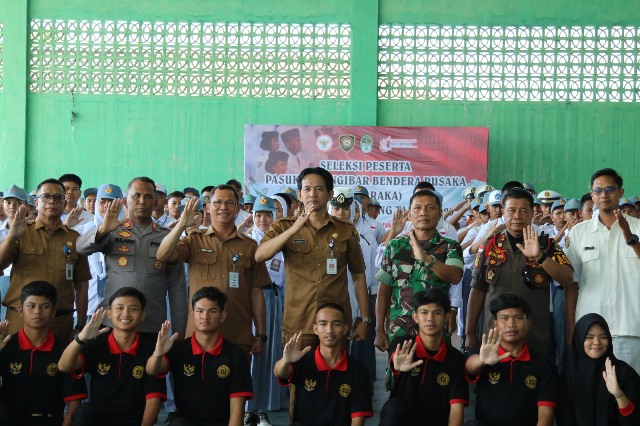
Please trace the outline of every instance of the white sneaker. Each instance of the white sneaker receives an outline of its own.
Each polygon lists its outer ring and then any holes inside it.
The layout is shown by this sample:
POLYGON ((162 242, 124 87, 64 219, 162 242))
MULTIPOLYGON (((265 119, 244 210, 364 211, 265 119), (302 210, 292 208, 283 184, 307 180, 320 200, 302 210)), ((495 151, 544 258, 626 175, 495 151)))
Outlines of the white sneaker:
POLYGON ((272 426, 266 413, 262 411, 258 411, 256 412, 257 422, 257 426, 272 426))

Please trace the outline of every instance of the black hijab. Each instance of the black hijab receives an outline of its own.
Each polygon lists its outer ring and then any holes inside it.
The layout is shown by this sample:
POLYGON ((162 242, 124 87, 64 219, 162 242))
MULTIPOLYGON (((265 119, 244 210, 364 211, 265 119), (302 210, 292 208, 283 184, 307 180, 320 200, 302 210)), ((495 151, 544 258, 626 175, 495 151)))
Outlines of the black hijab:
POLYGON ((570 377, 569 388, 571 392, 577 424, 581 426, 585 425, 609 425, 609 415, 611 407, 610 395, 607 390, 601 373, 605 370, 605 361, 608 356, 613 363, 617 364, 613 352, 612 337, 606 320, 598 314, 593 313, 582 316, 576 324, 569 353, 569 367, 570 377), (584 344, 589 328, 595 324, 599 324, 605 330, 609 343, 606 353, 600 359, 591 359, 584 350, 584 344))

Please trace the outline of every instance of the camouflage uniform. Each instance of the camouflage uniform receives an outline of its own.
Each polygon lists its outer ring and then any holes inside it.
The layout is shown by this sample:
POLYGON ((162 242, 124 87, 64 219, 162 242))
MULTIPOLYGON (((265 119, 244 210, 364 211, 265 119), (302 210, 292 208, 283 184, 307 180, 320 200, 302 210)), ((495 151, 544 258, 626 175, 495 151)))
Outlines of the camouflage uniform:
MULTIPOLYGON (((413 312, 413 295, 428 288, 436 288, 442 290, 448 297, 449 283, 441 279, 423 262, 414 258, 409 236, 406 236, 392 240, 385 249, 380 269, 375 276, 381 284, 392 287, 390 310, 389 341, 405 336, 415 338, 418 333, 418 327, 411 316, 413 312)), ((462 270, 464 264, 461 246, 457 241, 442 236, 436 231, 423 250, 429 255, 433 256, 439 261, 445 264, 458 267, 462 270)))

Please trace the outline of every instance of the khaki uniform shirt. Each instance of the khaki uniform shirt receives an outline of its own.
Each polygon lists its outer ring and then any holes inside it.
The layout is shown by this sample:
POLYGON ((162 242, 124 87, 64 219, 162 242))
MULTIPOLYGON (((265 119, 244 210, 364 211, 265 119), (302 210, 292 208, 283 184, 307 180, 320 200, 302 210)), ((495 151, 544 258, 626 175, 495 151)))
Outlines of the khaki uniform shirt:
MULTIPOLYGON (((32 222, 27 224, 27 228, 23 235, 17 240, 11 250, 11 260, 12 266, 10 286, 3 302, 6 307, 19 308, 21 292, 24 286, 34 281, 46 281, 52 284, 57 290, 57 310, 74 310, 75 295, 74 282, 88 281, 91 277, 87 256, 78 254, 76 243, 80 235, 61 223, 50 235, 46 230, 46 226, 39 218, 32 222), (70 262, 73 266, 73 280, 66 280, 66 264, 70 262), (67 246, 69 254, 64 253, 67 246)), ((22 325, 11 322, 10 327, 10 333, 18 332, 22 325)))
MULTIPOLYGON (((183 262, 189 262, 189 301, 195 292, 206 286, 214 286, 224 292, 228 297, 226 306, 227 316, 223 325, 223 335, 231 342, 238 345, 253 345, 254 339, 252 329, 252 289, 259 289, 271 283, 265 264, 256 262, 255 255, 258 245, 254 240, 242 234, 236 229, 233 235, 228 239, 223 241, 213 228, 209 227, 206 231, 196 231, 179 241, 177 247, 179 266, 183 262), (237 286, 230 286, 230 272, 238 272, 238 281, 237 286)), ((193 332, 194 326, 190 321, 187 336, 193 332)))
MULTIPOLYGON (((302 229, 287 241, 282 250, 285 260, 285 304, 283 322, 283 333, 288 335, 301 331, 305 334, 313 334, 313 324, 317 308, 321 305, 329 302, 338 304, 345 309, 347 322, 351 321, 351 310, 348 290, 347 269, 353 274, 365 273, 365 266, 359 239, 359 235, 353 224, 327 215, 327 223, 317 231, 307 222, 302 229), (337 274, 327 274, 327 260, 333 256, 337 261, 337 274), (328 247, 333 241, 333 248, 328 247)), ((274 222, 263 238, 262 242, 270 240, 293 226, 298 217, 280 219, 274 222)))
MULTIPOLYGON (((171 231, 152 222, 145 230, 141 231, 127 219, 119 228, 113 231, 100 242, 96 241, 97 227, 78 238, 78 251, 82 254, 89 254, 100 251, 104 254, 107 279, 102 306, 108 306, 109 298, 122 287, 133 287, 141 291, 146 296, 145 318, 137 329, 141 332, 156 333, 160 330, 161 325, 167 318, 167 309, 166 302, 168 297, 173 332, 185 333, 188 310, 184 269, 181 265, 167 265, 157 260, 156 255, 162 239, 171 231)), ((111 325, 110 321, 105 317, 104 324, 111 325)))

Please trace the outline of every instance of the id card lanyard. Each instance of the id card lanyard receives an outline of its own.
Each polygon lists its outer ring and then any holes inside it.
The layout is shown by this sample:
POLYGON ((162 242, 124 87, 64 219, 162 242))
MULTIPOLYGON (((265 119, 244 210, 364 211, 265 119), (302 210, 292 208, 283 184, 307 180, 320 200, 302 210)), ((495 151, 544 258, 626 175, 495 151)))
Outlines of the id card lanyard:
POLYGON ((239 274, 236 270, 236 266, 240 259, 241 254, 243 253, 237 253, 239 254, 235 254, 232 258, 232 266, 233 270, 229 274, 229 287, 232 288, 239 288, 239 274))
POLYGON ((334 248, 335 243, 333 237, 328 244, 330 251, 330 255, 328 259, 327 260, 327 266, 326 264, 327 269, 326 273, 329 275, 336 275, 337 273, 337 260, 334 256, 333 248, 334 248))
POLYGON ((74 269, 74 265, 72 261, 71 260, 71 256, 72 252, 70 247, 68 246, 70 245, 64 245, 63 248, 63 252, 67 260, 65 267, 65 279, 68 281, 73 281, 74 269))

